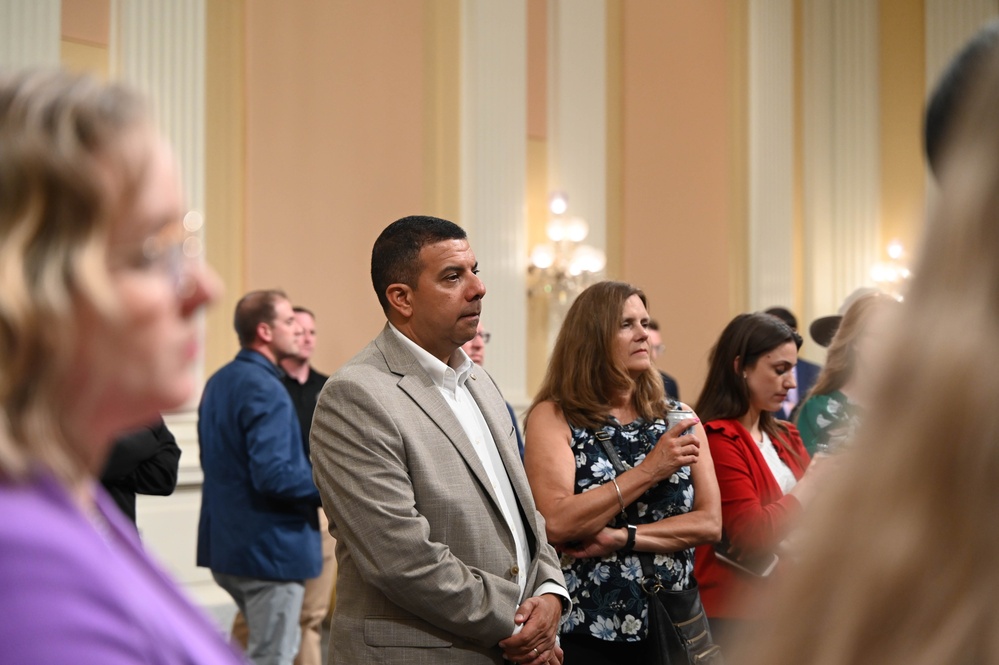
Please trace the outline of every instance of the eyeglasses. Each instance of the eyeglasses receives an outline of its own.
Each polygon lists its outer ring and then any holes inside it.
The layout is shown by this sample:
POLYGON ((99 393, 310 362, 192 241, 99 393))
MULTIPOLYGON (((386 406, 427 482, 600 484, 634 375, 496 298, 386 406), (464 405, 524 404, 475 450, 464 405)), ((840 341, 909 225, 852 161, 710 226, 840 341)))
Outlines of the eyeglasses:
POLYGON ((182 297, 189 295, 191 263, 197 261, 203 252, 202 242, 196 234, 202 223, 201 215, 193 211, 184 218, 183 227, 178 233, 175 227, 145 239, 135 251, 121 258, 121 263, 126 267, 139 270, 153 269, 161 271, 168 276, 171 284, 178 295, 182 297))
POLYGON ((483 331, 484 332, 476 332, 475 337, 478 337, 482 339, 483 343, 488 343, 491 338, 491 333, 483 331))
POLYGON ((154 266, 164 271, 168 276, 176 292, 181 296, 185 292, 190 262, 197 260, 201 253, 201 241, 197 236, 189 235, 181 241, 162 246, 153 238, 148 239, 143 245, 142 251, 143 259, 147 265, 154 266))

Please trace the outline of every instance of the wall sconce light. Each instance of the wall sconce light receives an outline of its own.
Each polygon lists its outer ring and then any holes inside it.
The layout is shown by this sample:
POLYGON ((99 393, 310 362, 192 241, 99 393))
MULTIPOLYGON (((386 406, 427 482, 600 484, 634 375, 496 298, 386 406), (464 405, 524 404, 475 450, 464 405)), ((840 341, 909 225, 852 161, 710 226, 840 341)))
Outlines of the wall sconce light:
POLYGON ((879 261, 872 266, 870 273, 872 280, 879 289, 900 300, 902 299, 905 285, 912 274, 902 260, 905 252, 902 244, 898 240, 894 240, 887 246, 888 261, 879 261))
POLYGON ((535 246, 531 251, 529 273, 532 279, 531 294, 541 292, 554 297, 563 304, 571 300, 590 284, 595 281, 606 265, 606 257, 603 251, 583 242, 589 233, 588 223, 580 217, 565 217, 569 204, 564 193, 554 192, 549 199, 549 209, 553 216, 546 225, 546 232, 549 242, 535 246))

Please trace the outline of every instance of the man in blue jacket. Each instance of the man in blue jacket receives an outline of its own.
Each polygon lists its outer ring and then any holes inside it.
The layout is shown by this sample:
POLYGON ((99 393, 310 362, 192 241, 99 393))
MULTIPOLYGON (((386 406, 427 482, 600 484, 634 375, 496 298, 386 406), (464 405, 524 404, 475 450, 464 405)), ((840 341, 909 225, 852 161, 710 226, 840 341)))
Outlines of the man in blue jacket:
POLYGON ((204 480, 198 538, 197 565, 210 568, 215 581, 230 594, 246 618, 249 631, 247 657, 257 665, 290 665, 299 649, 299 619, 305 580, 319 575, 321 568, 321 549, 316 507, 321 504, 306 451, 303 446, 296 410, 281 381, 280 361, 298 353, 301 329, 288 298, 278 290, 248 292, 236 306, 234 323, 241 347, 235 359, 215 373, 206 384, 199 409, 198 429, 204 480))

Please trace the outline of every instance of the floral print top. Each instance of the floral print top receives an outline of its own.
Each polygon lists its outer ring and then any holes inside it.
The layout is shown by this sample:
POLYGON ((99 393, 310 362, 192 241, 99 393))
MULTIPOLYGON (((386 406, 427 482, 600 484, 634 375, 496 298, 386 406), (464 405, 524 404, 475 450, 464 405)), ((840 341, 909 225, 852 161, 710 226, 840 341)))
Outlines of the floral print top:
POLYGON ((795 420, 804 444, 810 455, 814 456, 818 452, 832 452, 853 439, 861 417, 860 408, 854 404, 840 391, 834 391, 828 394, 810 396, 801 407, 795 420))
MULTIPOLYGON (((575 558, 563 553, 561 563, 573 609, 561 626, 561 632, 583 634, 607 641, 635 642, 646 639, 648 604, 641 583, 643 576, 641 563, 637 554, 616 552, 601 558, 575 558)), ((638 524, 645 524, 690 511, 693 505, 693 486, 689 467, 685 466, 644 493, 637 501, 638 524)), ((572 427, 572 444, 576 465, 575 492, 580 493, 599 488, 617 475, 600 441, 596 438, 594 430, 572 427)), ((649 422, 639 419, 624 426, 613 419, 602 430, 610 434, 621 461, 630 468, 640 464, 668 428, 663 418, 649 422)), ((694 562, 693 548, 668 554, 654 553, 654 565, 665 587, 677 590, 690 588, 694 562)), ((611 526, 624 527, 625 521, 618 514, 611 526)))

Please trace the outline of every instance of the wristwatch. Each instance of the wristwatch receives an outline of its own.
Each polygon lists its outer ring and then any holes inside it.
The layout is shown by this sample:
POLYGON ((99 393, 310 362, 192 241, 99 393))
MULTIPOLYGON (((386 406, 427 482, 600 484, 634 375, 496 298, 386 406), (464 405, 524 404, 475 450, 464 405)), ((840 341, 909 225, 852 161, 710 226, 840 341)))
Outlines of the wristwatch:
POLYGON ((637 532, 637 525, 627 524, 625 528, 627 529, 627 537, 626 542, 620 550, 624 552, 630 552, 634 549, 637 532))

